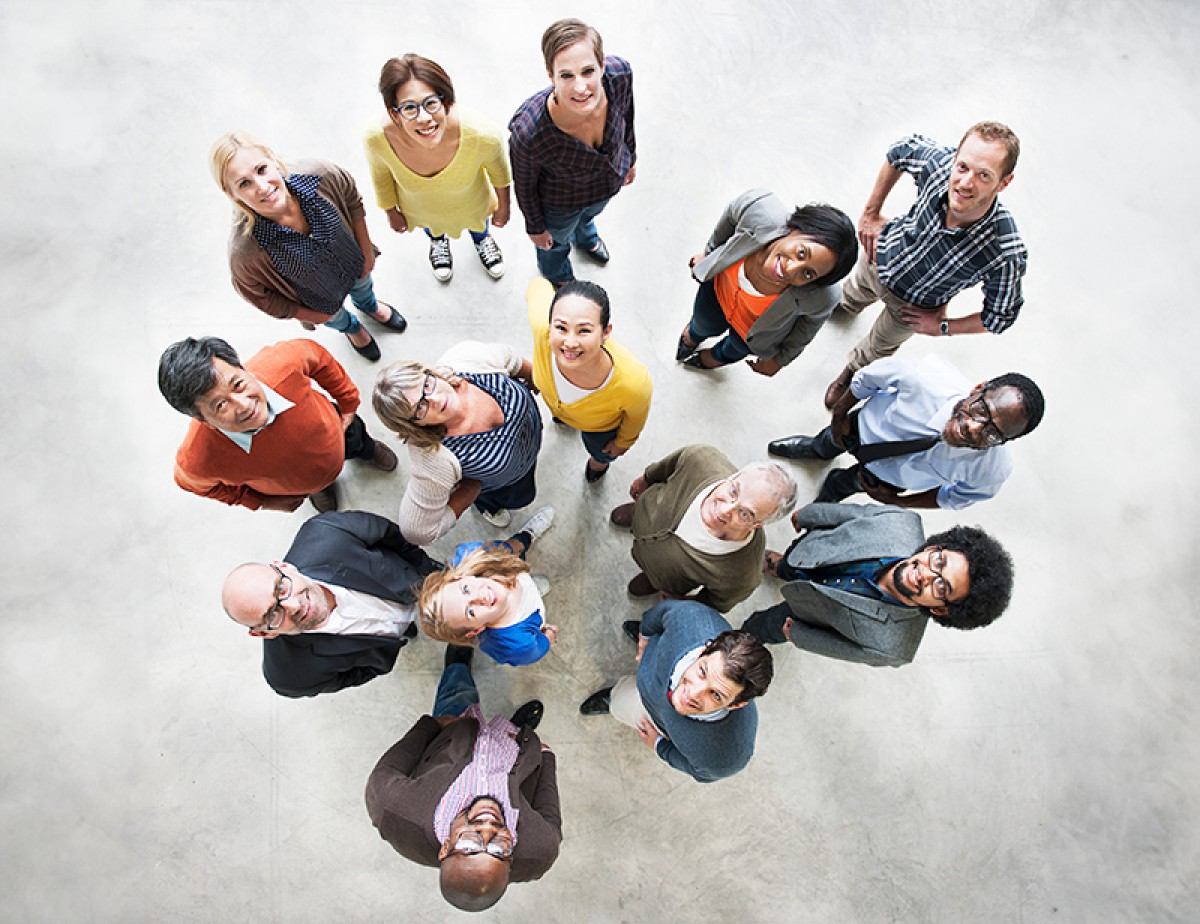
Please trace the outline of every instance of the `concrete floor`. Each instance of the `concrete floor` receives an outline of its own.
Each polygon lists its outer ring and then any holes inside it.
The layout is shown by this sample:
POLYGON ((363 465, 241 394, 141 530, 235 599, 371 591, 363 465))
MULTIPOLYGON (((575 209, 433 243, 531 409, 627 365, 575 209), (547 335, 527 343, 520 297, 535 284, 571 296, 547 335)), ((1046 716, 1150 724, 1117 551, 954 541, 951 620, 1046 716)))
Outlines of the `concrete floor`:
MULTIPOLYGON (((513 886, 492 921, 1179 922, 1198 920, 1200 730, 1185 704, 1197 702, 1194 608, 1177 574, 1195 565, 1193 458, 1196 314, 1177 294, 1200 289, 1193 249, 1200 7, 1189 2, 801 3, 611 2, 588 12, 548 3, 198 2, 112 4, 0 2, 0 115, 7 209, 0 235, 8 333, 2 343, 6 549, 0 776, 0 918, 9 921, 441 921, 457 917, 437 896, 434 873, 402 861, 372 830, 361 789, 375 760, 431 704, 442 647, 418 640, 389 677, 329 697, 291 702, 272 695, 259 676, 260 649, 220 613, 217 588, 233 563, 281 555, 305 516, 231 510, 180 492, 171 481, 171 459, 186 424, 158 397, 153 372, 163 346, 186 335, 221 334, 246 354, 301 330, 258 314, 231 291, 224 257, 229 207, 206 173, 205 150, 219 132, 242 126, 289 155, 331 158, 370 187, 359 135, 380 110, 373 86, 385 58, 414 49, 446 65, 464 103, 500 123, 544 80, 537 39, 551 19, 579 11, 636 70, 639 175, 601 218, 613 264, 584 272, 612 293, 616 335, 650 366, 658 393, 645 437, 597 488, 584 487, 578 440, 549 427, 541 461, 541 495, 561 516, 532 561, 555 581, 549 602, 563 640, 536 668, 477 670, 486 708, 505 712, 535 693, 548 703, 542 736, 558 751, 565 835, 560 861, 540 883, 513 886), (616 722, 578 717, 578 702, 633 663, 618 624, 639 611, 621 588, 634 566, 604 516, 642 465, 689 441, 708 440, 745 463, 763 456, 767 439, 821 424, 820 393, 870 319, 829 325, 803 358, 771 381, 738 367, 705 378, 673 363, 673 345, 693 295, 686 268, 726 201, 749 186, 771 186, 791 201, 829 200, 857 218, 888 143, 914 129, 949 143, 978 118, 1006 120, 1023 138, 1024 156, 1005 198, 1031 251, 1024 314, 1007 334, 909 344, 908 352, 936 349, 978 379, 1016 368, 1044 386, 1050 409, 1041 431, 1015 446, 1017 471, 998 499, 960 514, 933 512, 928 529, 978 522, 1008 543, 1020 572, 1012 610, 994 627, 968 634, 932 629, 914 665, 875 670, 781 649, 753 763, 737 778, 704 788, 670 769, 616 722)), ((509 274, 489 282, 463 239, 452 285, 433 280, 419 239, 395 237, 373 207, 377 289, 411 318, 410 333, 381 337, 385 358, 431 358, 462 337, 529 342, 521 296, 535 264, 519 218, 499 233, 509 274)), ((350 505, 394 516, 405 477, 351 470, 343 483, 350 505)), ((369 392, 375 370, 334 334, 317 333, 369 392)), ((493 530, 472 513, 433 552, 493 530)), ((777 598, 764 585, 733 619, 777 598)), ((807 497, 821 472, 796 466, 807 497)), ((788 542, 787 524, 772 525, 772 546, 788 542)), ((973 311, 978 298, 962 296, 951 313, 973 311)))

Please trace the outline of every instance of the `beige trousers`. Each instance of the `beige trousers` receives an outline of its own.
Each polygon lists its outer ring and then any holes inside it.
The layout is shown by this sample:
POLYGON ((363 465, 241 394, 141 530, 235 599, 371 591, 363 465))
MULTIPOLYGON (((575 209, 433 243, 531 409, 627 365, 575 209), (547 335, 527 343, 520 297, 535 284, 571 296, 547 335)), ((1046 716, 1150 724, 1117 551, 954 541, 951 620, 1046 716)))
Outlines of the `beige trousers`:
POLYGON ((877 359, 894 354, 902 344, 914 335, 914 330, 904 322, 900 313, 905 308, 921 311, 932 311, 912 304, 898 297, 881 282, 876 265, 868 261, 865 251, 860 257, 849 277, 842 282, 842 297, 838 307, 856 315, 875 302, 882 301, 884 306, 867 335, 856 344, 848 355, 848 367, 855 372, 877 359))
POLYGON ((626 675, 615 683, 610 694, 610 714, 620 722, 636 729, 641 719, 646 718, 654 725, 653 721, 644 709, 638 688, 636 675, 626 675))

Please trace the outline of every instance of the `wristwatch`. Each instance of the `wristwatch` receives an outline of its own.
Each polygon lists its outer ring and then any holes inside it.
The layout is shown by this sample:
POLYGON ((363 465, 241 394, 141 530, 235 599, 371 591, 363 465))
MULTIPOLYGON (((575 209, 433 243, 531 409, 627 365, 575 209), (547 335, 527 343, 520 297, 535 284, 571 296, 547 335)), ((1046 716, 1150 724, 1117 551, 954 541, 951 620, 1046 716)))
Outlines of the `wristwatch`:
POLYGON ((943 336, 950 336, 949 320, 943 319, 940 323, 940 334, 943 336))

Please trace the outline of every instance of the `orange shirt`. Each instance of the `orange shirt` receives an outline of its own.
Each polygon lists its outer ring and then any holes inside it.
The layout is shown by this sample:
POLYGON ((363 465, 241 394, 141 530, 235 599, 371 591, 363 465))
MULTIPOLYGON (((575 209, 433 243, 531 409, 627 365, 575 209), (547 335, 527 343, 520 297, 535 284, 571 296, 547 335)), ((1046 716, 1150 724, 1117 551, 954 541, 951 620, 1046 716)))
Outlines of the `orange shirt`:
POLYGON ((753 295, 746 292, 739 286, 739 273, 744 263, 743 259, 722 271, 714 278, 715 293, 726 318, 735 332, 744 340, 748 337, 751 327, 776 299, 778 295, 753 295))
POLYGON ((175 481, 185 490, 230 504, 259 509, 265 496, 312 494, 335 481, 343 465, 345 448, 344 433, 339 413, 354 413, 359 405, 358 391, 340 364, 323 347, 311 340, 299 339, 265 347, 244 364, 246 369, 295 405, 277 416, 273 422, 254 435, 251 452, 247 454, 228 437, 194 419, 176 456, 175 481), (337 406, 312 386, 316 383, 336 401, 337 406))

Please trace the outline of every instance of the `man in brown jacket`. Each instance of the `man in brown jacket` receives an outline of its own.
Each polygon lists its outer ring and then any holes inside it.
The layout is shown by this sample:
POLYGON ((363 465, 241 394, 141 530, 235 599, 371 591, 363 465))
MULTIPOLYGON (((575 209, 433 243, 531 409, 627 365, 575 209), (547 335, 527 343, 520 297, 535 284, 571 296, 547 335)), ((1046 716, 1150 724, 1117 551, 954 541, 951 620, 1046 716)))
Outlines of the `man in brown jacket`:
POLYGON ((690 597, 723 613, 748 597, 759 583, 765 542, 760 527, 788 515, 795 504, 797 489, 792 477, 777 463, 756 464, 739 470, 720 452, 711 446, 693 445, 682 448, 649 466, 630 486, 632 502, 619 506, 609 514, 613 525, 633 530, 632 557, 643 570, 629 582, 628 592, 636 597, 661 593, 677 597, 690 597))
POLYGON ((426 866, 439 867, 442 896, 455 907, 473 912, 487 908, 499 901, 509 882, 539 879, 555 862, 562 837, 555 755, 534 733, 544 709, 536 699, 520 707, 510 721, 499 716, 484 718, 469 667, 473 649, 449 646, 432 714, 422 716, 406 735, 383 755, 369 777, 366 789, 367 810, 380 835, 405 858, 426 866))

